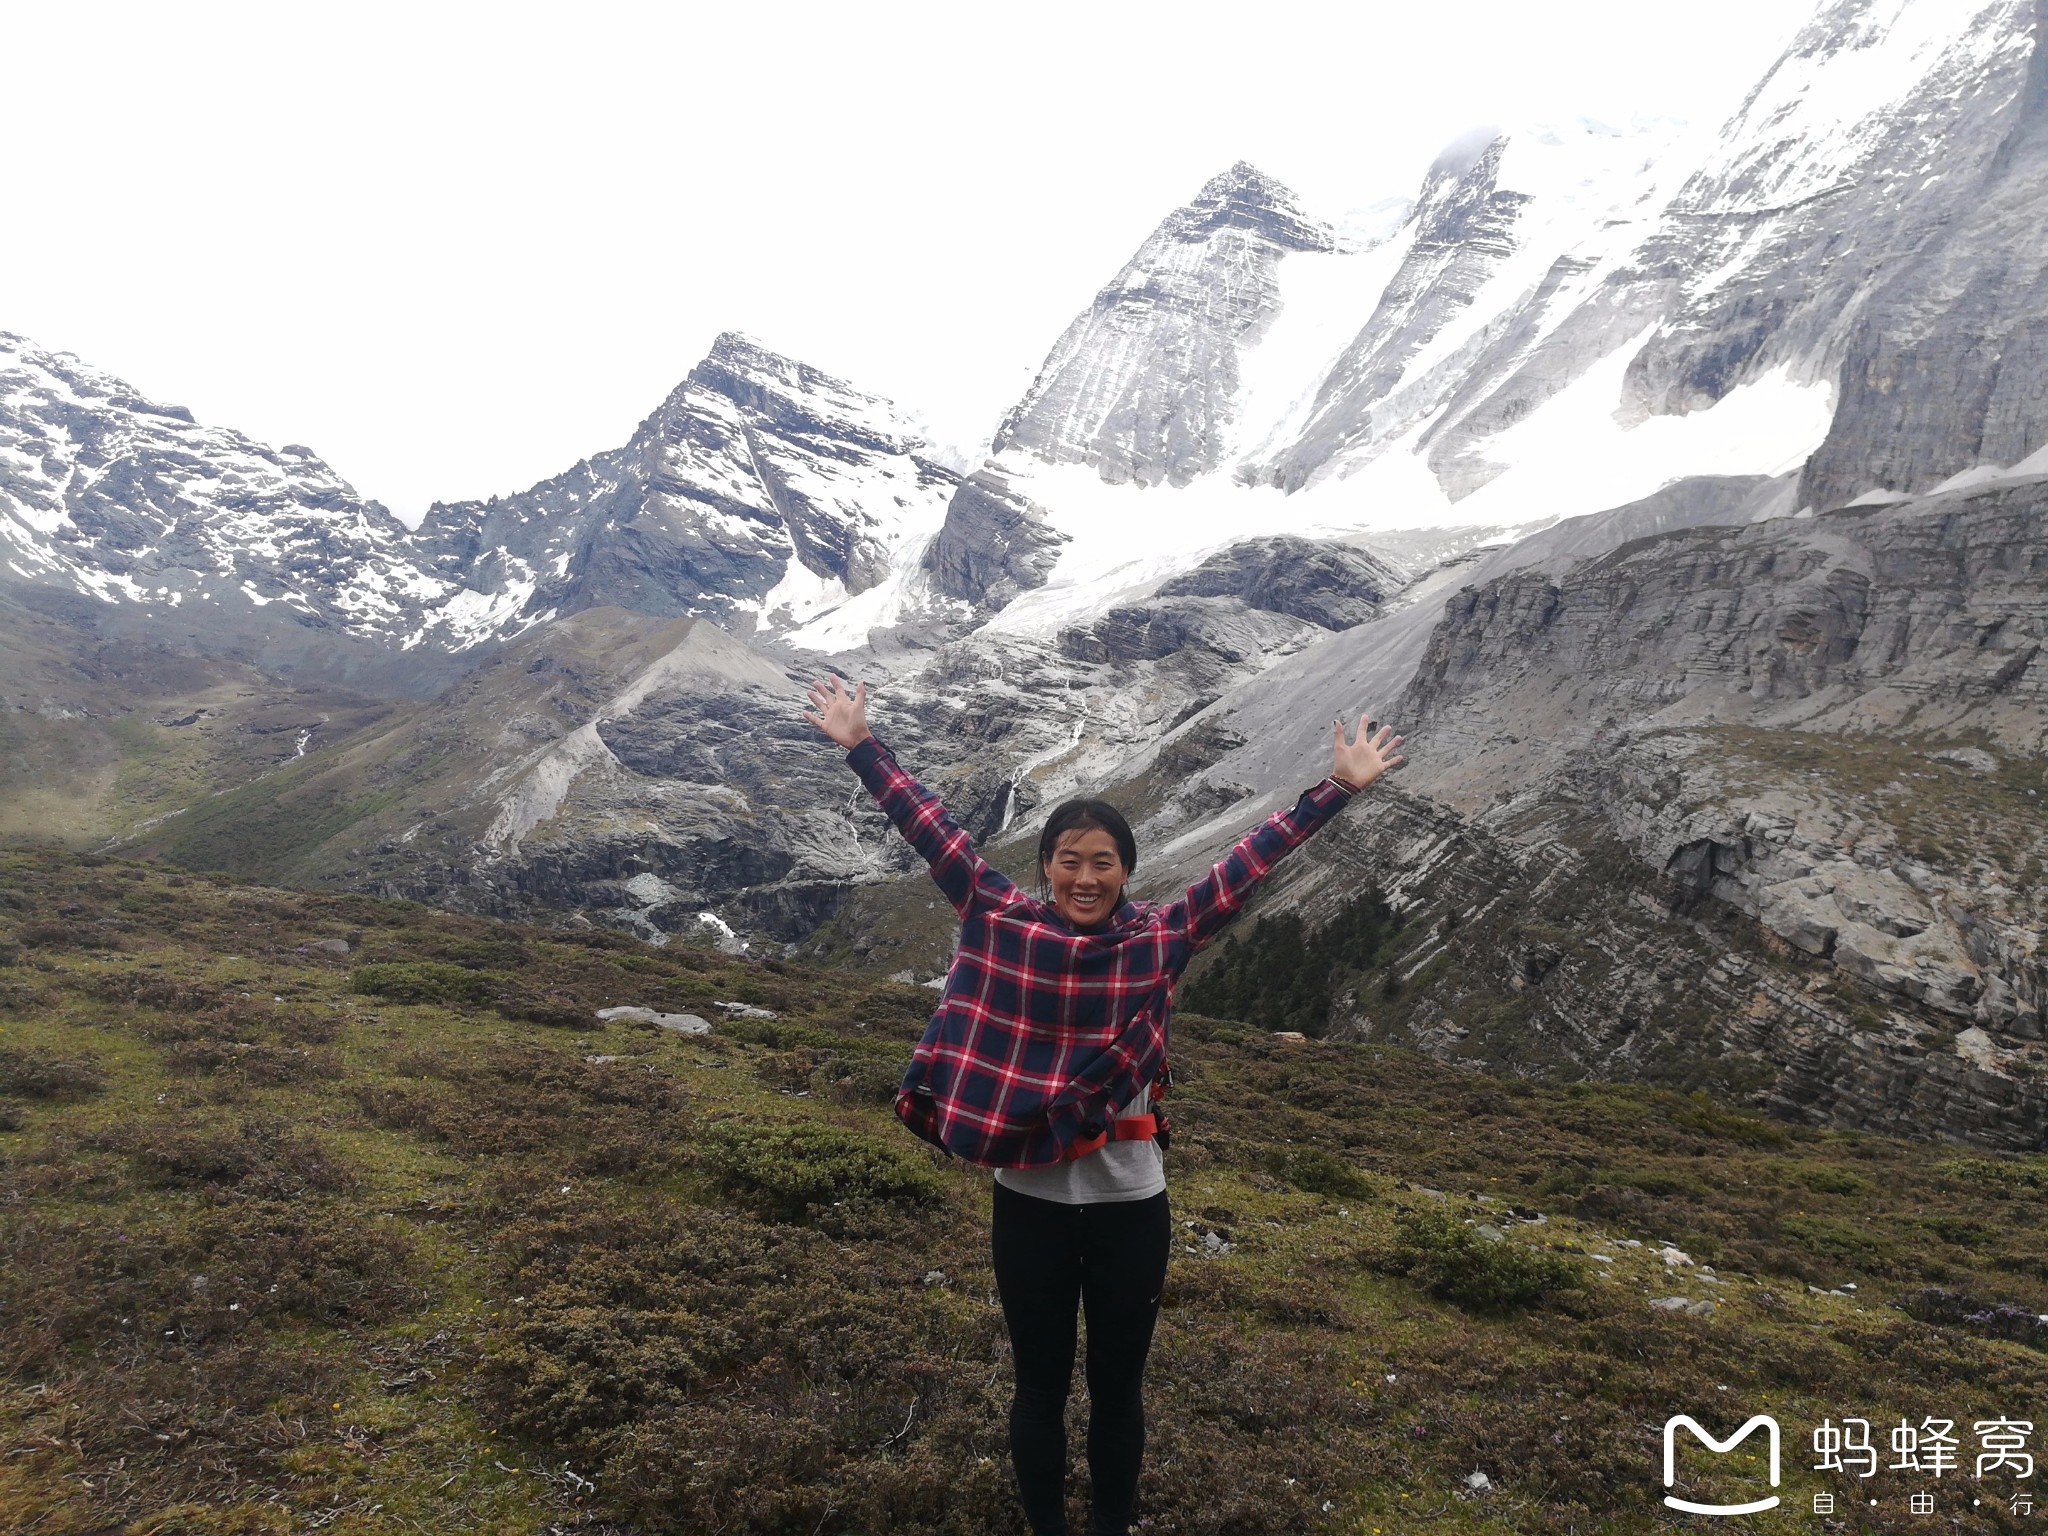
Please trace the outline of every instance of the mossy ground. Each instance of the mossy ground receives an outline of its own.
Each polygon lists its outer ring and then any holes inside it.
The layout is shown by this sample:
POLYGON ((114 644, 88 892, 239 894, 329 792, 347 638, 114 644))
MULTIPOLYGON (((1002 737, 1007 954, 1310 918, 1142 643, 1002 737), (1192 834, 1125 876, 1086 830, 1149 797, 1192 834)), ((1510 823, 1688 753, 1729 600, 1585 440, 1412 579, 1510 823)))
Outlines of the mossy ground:
MULTIPOLYGON (((987 1258, 987 1177, 932 1158, 897 1127, 886 1103, 932 995, 835 972, 449 916, 410 905, 266 890, 110 860, 0 855, 0 1530, 69 1536, 268 1536, 288 1532, 1019 1533, 1002 1437, 1010 1367, 987 1258), (615 1002, 707 1014, 715 1033, 693 1038, 588 1017, 615 1002), (398 1001, 392 977, 433 980, 448 1001, 398 1001), (720 1000, 775 1010, 776 1020, 727 1018, 720 1000)), ((1908 1491, 1935 1491, 1948 1531, 2004 1530, 2005 1473, 1970 1478, 1976 1420, 2033 1417, 2048 1364, 2028 1321, 2048 1308, 2039 1208, 2048 1162, 1773 1124, 1670 1090, 1475 1077, 1401 1050, 1308 1041, 1183 1016, 1178 1026, 1171 1177, 1178 1243, 1148 1382, 1150 1440, 1140 1508, 1155 1532, 1635 1532, 1686 1524, 1658 1506, 1662 1422, 1685 1411, 1724 1434, 1758 1411, 1785 1425, 1785 1506, 1747 1528, 1811 1531, 1816 1490, 1843 1499, 1832 1529, 1899 1529, 1908 1491), (1846 1483, 1809 1472, 1812 1426, 1846 1416, 1956 1421, 1965 1467, 1937 1483, 1889 1471, 1846 1483), (1711 1317, 1652 1309, 1671 1295, 1716 1303, 1711 1317)), ((1695 1497, 1733 1492, 1694 1457, 1695 1497)), ((1080 1518, 1080 1391, 1072 1419, 1080 1518)))

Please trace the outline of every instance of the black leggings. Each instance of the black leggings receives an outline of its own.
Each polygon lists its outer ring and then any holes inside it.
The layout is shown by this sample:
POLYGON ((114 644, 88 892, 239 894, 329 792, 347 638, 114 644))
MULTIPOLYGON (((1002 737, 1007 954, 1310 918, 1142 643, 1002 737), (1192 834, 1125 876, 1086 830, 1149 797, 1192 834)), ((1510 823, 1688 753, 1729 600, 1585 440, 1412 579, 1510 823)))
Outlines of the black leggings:
POLYGON ((1016 1388, 1010 1415, 1010 1443, 1020 1496, 1034 1536, 1063 1536, 1066 1450, 1064 1415, 1076 1351, 1078 1306, 1085 1303, 1088 1326, 1086 1373, 1090 1404, 1087 1450, 1093 1490, 1092 1536, 1125 1536, 1134 1504, 1144 1444, 1142 1380, 1165 1277, 1171 1235, 1167 1192, 1138 1201, 1069 1205, 1023 1194, 998 1182, 994 1185, 993 1258, 998 1290, 1014 1353, 1016 1388))

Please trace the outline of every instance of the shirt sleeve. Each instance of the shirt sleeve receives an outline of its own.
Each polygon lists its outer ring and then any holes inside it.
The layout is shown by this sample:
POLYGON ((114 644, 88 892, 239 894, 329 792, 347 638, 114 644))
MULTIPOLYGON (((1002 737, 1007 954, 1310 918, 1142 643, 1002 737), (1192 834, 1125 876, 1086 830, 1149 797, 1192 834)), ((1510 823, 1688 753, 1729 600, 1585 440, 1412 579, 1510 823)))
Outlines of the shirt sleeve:
POLYGON ((963 919, 978 911, 1006 905, 1021 896, 1014 884, 975 851, 968 835, 953 822, 940 800, 900 767, 879 739, 871 735, 849 751, 847 761, 905 839, 927 860, 933 879, 963 919))
POLYGON ((1279 859, 1303 843, 1350 800, 1354 792, 1331 777, 1304 792, 1293 808, 1276 813, 1237 843, 1203 880, 1189 887, 1183 897, 1166 908, 1166 927, 1185 933, 1191 953, 1205 946, 1239 912, 1259 882, 1279 859))

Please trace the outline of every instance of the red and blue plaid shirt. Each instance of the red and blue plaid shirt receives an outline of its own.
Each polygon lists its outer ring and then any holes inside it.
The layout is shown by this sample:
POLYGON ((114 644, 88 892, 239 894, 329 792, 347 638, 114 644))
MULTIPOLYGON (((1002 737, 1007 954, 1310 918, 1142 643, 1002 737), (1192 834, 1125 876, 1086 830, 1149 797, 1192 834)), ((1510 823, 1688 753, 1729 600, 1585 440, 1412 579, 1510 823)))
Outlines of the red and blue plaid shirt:
POLYGON ((1241 840, 1207 877, 1169 905, 1124 901, 1100 929, 1077 930, 1051 905, 1026 894, 978 855, 938 799, 900 767, 872 735, 848 753, 848 761, 905 838, 929 863, 933 878, 961 916, 962 931, 937 1011, 919 1044, 896 1100, 897 1113, 916 1134, 968 1162, 1000 1168, 1058 1164, 1077 1140, 1100 1133, 1165 1067, 1173 987, 1186 962, 1233 918, 1275 861, 1299 845, 1343 806, 1353 792, 1328 778, 1241 840))

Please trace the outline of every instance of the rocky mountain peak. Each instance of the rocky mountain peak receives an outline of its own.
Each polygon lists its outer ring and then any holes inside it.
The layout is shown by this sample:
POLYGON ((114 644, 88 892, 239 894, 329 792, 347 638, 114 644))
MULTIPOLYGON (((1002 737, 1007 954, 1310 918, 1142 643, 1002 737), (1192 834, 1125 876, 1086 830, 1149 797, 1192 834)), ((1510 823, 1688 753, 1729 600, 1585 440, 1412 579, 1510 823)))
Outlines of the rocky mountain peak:
POLYGON ((1161 229, 1171 228, 1183 239, 1200 240, 1225 227, 1252 231, 1285 250, 1334 250, 1336 242, 1332 228, 1305 213, 1292 190, 1242 159, 1227 170, 1210 179, 1190 202, 1170 215, 1161 229))
POLYGON ((621 447, 598 454, 516 496, 437 507, 419 534, 438 571, 488 596, 525 622, 609 605, 660 617, 705 616, 738 631, 796 626, 877 585, 899 565, 911 563, 937 527, 958 477, 916 455, 924 443, 918 425, 889 402, 739 332, 726 332, 621 447))
POLYGON ((1514 225, 1521 208, 1532 199, 1528 193, 1500 186, 1500 175, 1510 139, 1490 127, 1453 143, 1429 168, 1418 201, 1415 247, 1418 251, 1470 245, 1479 254, 1505 256, 1514 249, 1514 225))
POLYGON ((1235 418, 1242 352, 1258 344, 1280 311, 1279 263, 1290 254, 1333 252, 1338 245, 1333 228, 1304 214, 1291 190, 1243 161, 1206 183, 1193 200, 1169 215, 1057 342, 1032 386, 995 434, 995 451, 1015 450, 1047 463, 1084 463, 1112 483, 1183 484, 1220 466, 1235 418))
POLYGON ((922 436, 913 423, 888 400, 862 392, 845 381, 771 348, 742 332, 722 332, 669 401, 685 400, 689 390, 707 390, 762 419, 789 425, 797 423, 851 437, 875 451, 902 454, 922 446, 922 436))

